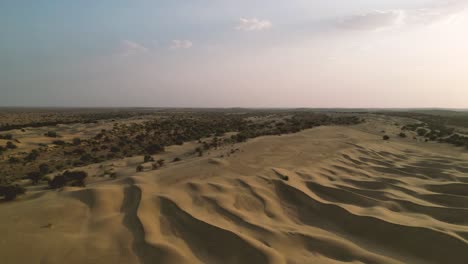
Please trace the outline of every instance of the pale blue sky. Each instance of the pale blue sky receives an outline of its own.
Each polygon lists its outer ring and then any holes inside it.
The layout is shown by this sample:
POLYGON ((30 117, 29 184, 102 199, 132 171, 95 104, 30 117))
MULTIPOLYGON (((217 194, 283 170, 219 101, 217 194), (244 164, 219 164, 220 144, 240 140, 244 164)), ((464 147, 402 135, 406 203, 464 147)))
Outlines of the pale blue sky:
POLYGON ((0 1, 0 106, 105 106, 286 107, 468 107, 468 79, 466 72, 468 67, 467 0, 362 0, 358 1, 338 0, 317 1, 303 0, 253 0, 223 1, 201 0, 100 0, 48 0, 0 1))

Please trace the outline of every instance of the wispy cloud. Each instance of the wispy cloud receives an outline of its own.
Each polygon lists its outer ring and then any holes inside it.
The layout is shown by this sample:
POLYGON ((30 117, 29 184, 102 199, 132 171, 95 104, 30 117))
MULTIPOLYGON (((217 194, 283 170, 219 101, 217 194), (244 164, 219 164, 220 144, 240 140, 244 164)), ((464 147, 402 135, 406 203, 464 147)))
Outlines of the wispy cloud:
POLYGON ((172 40, 172 43, 170 47, 172 49, 188 49, 192 47, 193 45, 192 41, 186 40, 172 40))
POLYGON ((260 20, 256 18, 246 19, 248 18, 240 18, 238 26, 236 28, 237 30, 248 31, 259 31, 268 29, 272 27, 272 23, 270 21, 266 20, 260 20))
POLYGON ((374 11, 347 17, 338 20, 337 24, 339 28, 354 30, 365 30, 378 31, 388 29, 392 29, 404 26, 419 25, 429 25, 444 20, 451 20, 462 12, 467 9, 467 1, 439 1, 438 4, 422 8, 416 9, 378 10, 374 11))
POLYGON ((403 10, 390 10, 386 11, 375 11, 363 14, 348 17, 340 20, 337 24, 342 28, 356 30, 381 30, 403 25, 405 22, 406 16, 406 12, 403 10))
POLYGON ((150 50, 149 49, 142 45, 136 42, 128 40, 123 40, 120 45, 120 47, 118 53, 120 55, 125 57, 134 55, 148 52, 150 50))

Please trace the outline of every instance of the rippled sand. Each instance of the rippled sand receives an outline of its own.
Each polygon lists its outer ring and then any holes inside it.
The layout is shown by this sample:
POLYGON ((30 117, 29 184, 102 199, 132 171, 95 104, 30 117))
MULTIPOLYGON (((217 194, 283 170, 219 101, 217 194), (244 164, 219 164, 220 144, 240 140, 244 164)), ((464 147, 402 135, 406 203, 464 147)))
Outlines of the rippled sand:
POLYGON ((349 127, 321 127, 290 135, 258 138, 237 146, 241 150, 228 156, 228 149, 219 149, 201 157, 196 157, 169 164, 161 170, 136 173, 132 159, 112 163, 119 176, 118 180, 104 180, 89 184, 87 188, 66 188, 61 191, 41 191, 33 192, 15 202, 0 204, 1 263, 306 263, 468 263, 468 155, 461 150, 448 145, 419 142, 411 138, 382 141, 381 127, 396 135, 395 126, 378 119, 370 123, 349 127))

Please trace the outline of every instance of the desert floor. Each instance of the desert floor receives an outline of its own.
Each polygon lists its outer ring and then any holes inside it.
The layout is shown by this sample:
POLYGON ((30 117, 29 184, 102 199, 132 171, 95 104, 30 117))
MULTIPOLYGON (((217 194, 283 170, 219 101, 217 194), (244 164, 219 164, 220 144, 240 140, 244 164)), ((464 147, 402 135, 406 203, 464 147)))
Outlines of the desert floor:
MULTIPOLYGON (((85 167, 91 175, 98 175, 106 170, 116 171, 117 179, 98 177, 84 188, 67 187, 59 191, 44 190, 39 185, 17 200, 0 204, 0 263, 11 263, 274 263, 468 263, 468 153, 451 145, 418 141, 410 137, 404 139, 394 136, 388 141, 382 141, 382 130, 396 136, 400 130, 393 122, 376 117, 367 123, 346 127, 319 127, 288 135, 259 137, 234 146, 240 150, 231 153, 231 146, 213 150, 201 157, 191 157, 175 163, 168 162, 161 170, 150 170, 147 163, 144 171, 137 173, 134 169, 143 157, 135 157, 105 162, 85 167)), ((192 150, 195 143, 187 143, 181 146, 169 147, 161 157, 170 160, 192 150)))

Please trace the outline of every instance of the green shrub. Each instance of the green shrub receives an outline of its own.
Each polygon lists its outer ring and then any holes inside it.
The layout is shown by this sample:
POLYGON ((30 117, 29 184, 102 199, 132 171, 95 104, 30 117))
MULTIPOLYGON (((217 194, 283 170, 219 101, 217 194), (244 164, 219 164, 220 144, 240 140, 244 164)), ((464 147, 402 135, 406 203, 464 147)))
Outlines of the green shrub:
POLYGON ((384 135, 383 138, 383 140, 388 140, 391 138, 387 135, 384 135))

